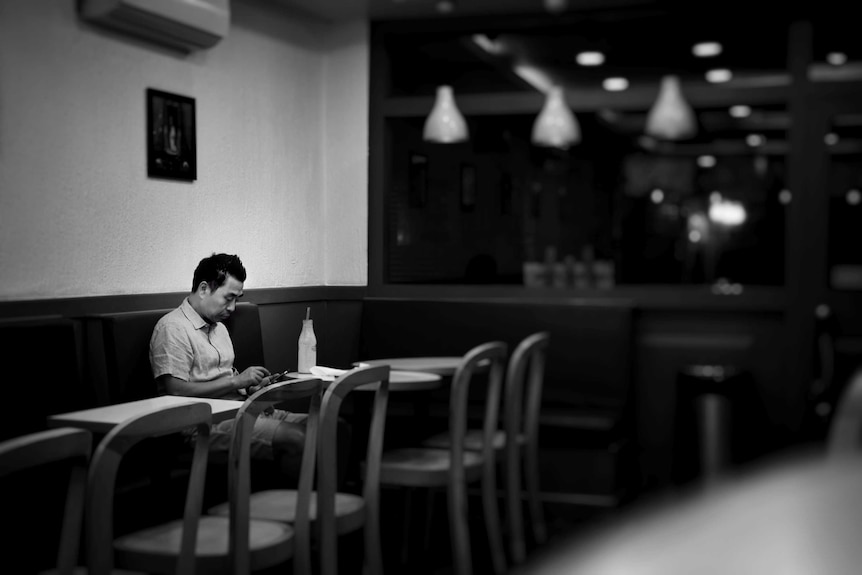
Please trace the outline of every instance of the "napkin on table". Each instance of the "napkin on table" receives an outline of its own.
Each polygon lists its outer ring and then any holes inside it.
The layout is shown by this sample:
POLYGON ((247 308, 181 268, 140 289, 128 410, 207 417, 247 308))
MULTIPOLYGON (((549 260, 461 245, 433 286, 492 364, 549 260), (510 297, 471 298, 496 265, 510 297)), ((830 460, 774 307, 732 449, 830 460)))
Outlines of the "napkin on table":
POLYGON ((338 377, 348 372, 348 370, 333 368, 322 366, 312 366, 309 371, 313 375, 319 377, 324 381, 334 381, 338 377))

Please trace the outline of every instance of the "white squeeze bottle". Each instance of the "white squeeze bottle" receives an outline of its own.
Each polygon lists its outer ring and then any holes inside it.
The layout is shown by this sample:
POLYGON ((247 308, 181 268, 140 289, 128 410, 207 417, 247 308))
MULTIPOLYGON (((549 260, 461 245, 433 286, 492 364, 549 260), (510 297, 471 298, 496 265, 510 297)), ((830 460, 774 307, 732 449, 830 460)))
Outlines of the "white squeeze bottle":
POLYGON ((310 368, 316 365, 316 348, 317 342, 313 327, 313 320, 310 319, 310 307, 307 307, 306 317, 303 321, 302 329, 298 341, 298 372, 303 374, 310 373, 310 368))

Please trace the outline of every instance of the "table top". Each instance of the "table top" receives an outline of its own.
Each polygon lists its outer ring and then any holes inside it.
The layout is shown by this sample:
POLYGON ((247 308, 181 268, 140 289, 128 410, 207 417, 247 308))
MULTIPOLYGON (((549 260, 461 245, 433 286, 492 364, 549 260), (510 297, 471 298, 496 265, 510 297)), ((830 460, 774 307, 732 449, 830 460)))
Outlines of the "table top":
POLYGON ((212 411, 213 424, 234 417, 244 401, 221 399, 168 395, 161 396, 79 411, 50 415, 47 419, 48 426, 54 428, 68 426, 82 428, 99 433, 106 433, 118 424, 132 417, 156 408, 191 402, 204 402, 210 404, 212 411))
MULTIPOLYGON (((412 371, 394 370, 390 372, 389 391, 421 391, 432 390, 438 388, 442 385, 442 377, 436 374, 412 371)), ((379 385, 370 383, 362 385, 356 388, 356 391, 375 391, 379 385)), ((302 374, 298 372, 289 372, 287 376, 293 378, 299 378, 316 377, 310 374, 302 374)), ((324 385, 328 382, 324 379, 324 385)))
POLYGON ((357 362, 374 366, 381 365, 390 365, 392 370, 421 372, 435 374, 442 376, 452 376, 463 358, 460 356, 440 356, 438 357, 414 357, 388 358, 369 360, 365 360, 357 362))
POLYGON ((862 562, 862 548, 859 544, 859 534, 862 529, 862 499, 858 497, 862 476, 862 458, 827 459, 821 451, 762 464, 755 470, 701 491, 690 493, 678 500, 657 502, 588 534, 557 543, 551 548, 544 550, 540 560, 529 566, 530 575, 627 573, 633 575, 716 575, 721 574, 750 575, 766 573, 791 573, 795 575, 844 574, 857 573, 862 562))

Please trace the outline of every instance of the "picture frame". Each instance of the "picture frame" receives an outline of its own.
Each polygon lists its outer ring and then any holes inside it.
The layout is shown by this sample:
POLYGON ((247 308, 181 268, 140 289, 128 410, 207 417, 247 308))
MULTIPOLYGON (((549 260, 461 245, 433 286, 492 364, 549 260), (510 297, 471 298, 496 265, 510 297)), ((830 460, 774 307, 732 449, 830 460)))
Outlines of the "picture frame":
POLYGON ((471 164, 462 164, 460 175, 460 189, 461 207, 462 211, 473 211, 476 205, 477 195, 476 167, 471 164))
POLYGON ((412 152, 409 154, 408 175, 408 205, 413 208, 422 208, 427 204, 428 186, 428 158, 423 154, 412 152))
POLYGON ((196 133, 195 100, 189 97, 149 88, 146 91, 147 117, 147 176, 153 178, 161 178, 184 181, 193 181, 197 179, 196 158, 196 133))

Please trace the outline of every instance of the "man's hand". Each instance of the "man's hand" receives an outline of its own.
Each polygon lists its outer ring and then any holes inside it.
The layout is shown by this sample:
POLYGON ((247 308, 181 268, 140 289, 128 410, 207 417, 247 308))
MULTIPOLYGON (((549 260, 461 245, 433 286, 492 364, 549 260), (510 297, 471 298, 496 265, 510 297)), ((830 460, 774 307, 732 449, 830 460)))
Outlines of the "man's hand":
POLYGON ((261 366, 251 366, 236 376, 237 386, 236 384, 237 389, 242 388, 248 389, 250 391, 252 386, 259 386, 264 379, 270 375, 270 371, 261 366))

